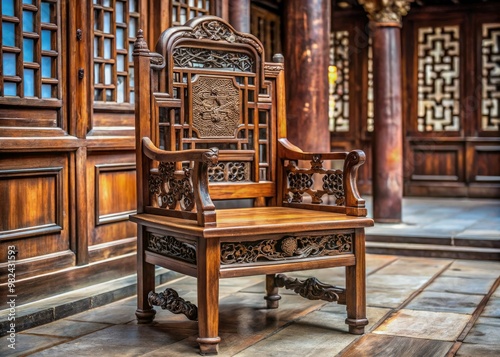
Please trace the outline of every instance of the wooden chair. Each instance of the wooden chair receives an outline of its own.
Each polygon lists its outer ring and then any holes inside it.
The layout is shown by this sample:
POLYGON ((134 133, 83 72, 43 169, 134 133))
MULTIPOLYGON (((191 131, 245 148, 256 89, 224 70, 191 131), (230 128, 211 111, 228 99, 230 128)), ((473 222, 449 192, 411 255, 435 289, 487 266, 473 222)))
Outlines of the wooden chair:
POLYGON ((151 323, 155 314, 154 305, 198 320, 200 354, 218 353, 219 278, 266 274, 267 308, 278 308, 278 288, 292 289, 305 298, 339 302, 347 306, 347 323, 352 334, 362 334, 367 321, 365 314, 365 243, 364 228, 373 225, 373 221, 366 217, 365 201, 359 196, 355 183, 358 167, 365 162, 364 152, 306 153, 286 140, 286 124, 283 56, 277 55, 273 63, 264 62, 263 46, 255 36, 238 32, 221 19, 210 15, 190 20, 185 26, 169 28, 160 36, 155 53, 149 51, 141 31, 137 37, 134 53, 135 82, 138 213, 129 218, 138 224, 138 308, 136 313, 139 323, 151 323), (197 278, 198 306, 185 301, 171 288, 159 293, 155 292, 155 264, 197 278), (346 266, 346 289, 324 284, 313 278, 302 281, 288 277, 282 272, 335 267, 346 266), (325 161, 342 169, 329 169, 325 161))

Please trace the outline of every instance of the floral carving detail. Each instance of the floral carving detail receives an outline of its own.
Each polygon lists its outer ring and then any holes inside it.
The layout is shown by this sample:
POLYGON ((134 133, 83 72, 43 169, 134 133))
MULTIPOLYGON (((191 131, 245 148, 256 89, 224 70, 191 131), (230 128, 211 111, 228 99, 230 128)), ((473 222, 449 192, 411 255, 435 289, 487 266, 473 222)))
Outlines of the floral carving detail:
POLYGON ((196 249, 195 245, 179 241, 175 237, 171 236, 161 236, 150 233, 148 239, 148 245, 147 249, 154 252, 170 257, 176 258, 190 263, 196 264, 196 249))
POLYGON ((309 191, 312 186, 314 182, 312 178, 312 174, 304 173, 300 173, 289 172, 288 175, 289 189, 292 194, 291 200, 289 201, 298 203, 302 202, 304 192, 309 191))
POLYGON ((330 256, 349 253, 352 252, 352 233, 340 233, 331 235, 295 237, 291 236, 287 236, 277 240, 263 240, 250 242, 226 243, 221 243, 221 264, 233 264, 254 263, 260 261, 273 261, 297 259, 301 259, 309 257, 330 256))

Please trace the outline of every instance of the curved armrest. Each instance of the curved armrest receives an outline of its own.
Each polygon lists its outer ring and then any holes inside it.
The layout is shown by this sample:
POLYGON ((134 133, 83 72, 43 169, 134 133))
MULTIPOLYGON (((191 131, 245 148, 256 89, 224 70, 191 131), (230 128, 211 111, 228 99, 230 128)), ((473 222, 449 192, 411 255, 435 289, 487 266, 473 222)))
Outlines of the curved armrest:
POLYGON ((191 176, 193 193, 196 210, 197 221, 199 225, 207 227, 216 225, 216 219, 215 206, 212 201, 209 192, 208 185, 209 187, 208 166, 218 163, 219 150, 216 148, 211 148, 207 150, 203 150, 169 151, 165 151, 157 148, 148 137, 144 137, 142 141, 143 145, 143 154, 152 160, 163 162, 172 162, 193 161, 193 170, 191 176))
MULTIPOLYGON (((361 198, 356 184, 358 168, 365 162, 366 156, 364 152, 360 150, 354 150, 350 152, 336 152, 316 153, 304 152, 299 148, 291 143, 287 139, 283 138, 279 140, 278 150, 278 154, 281 160, 291 160, 295 161, 302 160, 311 162, 311 169, 301 169, 295 172, 301 172, 307 174, 337 174, 330 170, 325 169, 322 164, 323 160, 344 160, 342 176, 342 183, 345 200, 344 202, 346 214, 357 216, 366 216, 367 212, 365 206, 365 200, 361 198)), ((313 194, 313 203, 320 203, 321 199, 314 197, 314 193, 319 194, 325 193, 325 191, 311 191, 313 194)))
POLYGON ((299 148, 288 141, 288 139, 283 138, 278 140, 280 145, 279 144, 278 150, 279 156, 284 159, 293 160, 313 160, 313 158, 317 158, 319 156, 318 160, 345 160, 348 154, 347 152, 326 152, 318 153, 304 152, 299 148))

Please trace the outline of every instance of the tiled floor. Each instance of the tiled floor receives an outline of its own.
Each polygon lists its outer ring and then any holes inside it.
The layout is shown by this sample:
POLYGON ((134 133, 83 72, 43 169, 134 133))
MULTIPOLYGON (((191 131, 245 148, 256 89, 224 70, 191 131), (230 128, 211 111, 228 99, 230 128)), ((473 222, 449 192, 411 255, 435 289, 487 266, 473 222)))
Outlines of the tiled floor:
MULTIPOLYGON (((430 356, 500 356, 500 262, 454 260, 450 259, 403 257, 384 255, 367 255, 367 312, 370 323, 364 336, 349 335, 345 323, 345 307, 337 304, 306 300, 289 291, 281 290, 283 297, 277 310, 265 310, 263 276, 236 279, 226 279, 221 282, 220 303, 220 356, 252 357, 257 356, 356 356, 430 356)), ((149 356, 182 356, 197 355, 197 323, 166 311, 158 311, 154 325, 137 325, 135 318, 135 298, 128 298, 121 301, 18 333, 15 350, 9 349, 4 336, 0 348, 0 355, 17 356, 149 356)), ((186 299, 196 301, 196 279, 186 277, 157 288, 173 287, 186 299)), ((323 281, 340 285, 343 279, 343 268, 289 274, 298 277, 314 276, 323 281)))

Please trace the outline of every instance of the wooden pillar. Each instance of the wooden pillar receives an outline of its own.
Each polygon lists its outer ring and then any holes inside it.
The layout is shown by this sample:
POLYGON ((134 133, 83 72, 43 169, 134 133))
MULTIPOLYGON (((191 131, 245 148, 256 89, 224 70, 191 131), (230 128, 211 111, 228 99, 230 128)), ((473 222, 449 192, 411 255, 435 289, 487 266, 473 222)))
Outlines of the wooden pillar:
POLYGON ((330 0, 288 0, 283 2, 284 7, 283 11, 284 51, 286 75, 287 111, 287 135, 291 142, 305 151, 330 151, 330 134, 328 128, 328 75, 329 53, 330 11, 330 0))
POLYGON ((373 55, 374 112, 373 171, 373 214, 375 221, 380 222, 392 223, 401 222, 402 216, 403 181, 403 137, 401 63, 401 41, 400 37, 401 19, 408 12, 410 0, 391 0, 387 1, 377 0, 360 0, 368 14, 372 31, 373 55))
POLYGON ((236 30, 241 32, 250 33, 250 0, 230 0, 229 3, 229 22, 236 30))

